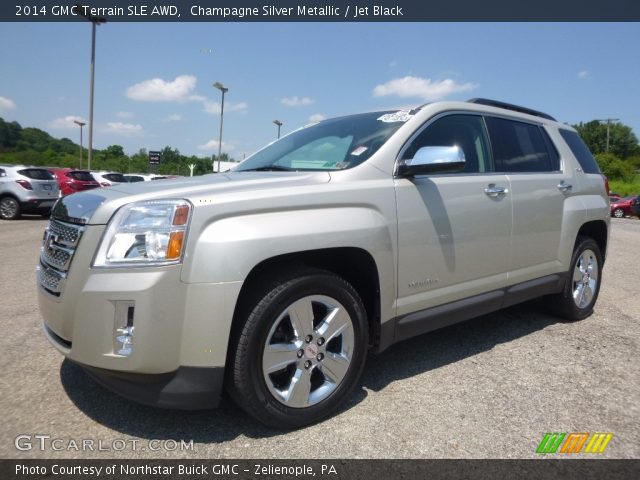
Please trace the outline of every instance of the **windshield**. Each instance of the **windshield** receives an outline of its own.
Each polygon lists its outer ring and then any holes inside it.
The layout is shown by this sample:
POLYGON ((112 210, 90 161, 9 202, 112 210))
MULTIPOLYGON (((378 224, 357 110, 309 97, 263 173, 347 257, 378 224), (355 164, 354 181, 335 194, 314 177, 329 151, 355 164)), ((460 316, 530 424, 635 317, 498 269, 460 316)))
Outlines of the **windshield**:
POLYGON ((409 119, 412 112, 374 112, 331 119, 304 127, 269 145, 248 158, 232 170, 239 171, 263 170, 268 171, 326 171, 352 168, 368 159, 409 119))

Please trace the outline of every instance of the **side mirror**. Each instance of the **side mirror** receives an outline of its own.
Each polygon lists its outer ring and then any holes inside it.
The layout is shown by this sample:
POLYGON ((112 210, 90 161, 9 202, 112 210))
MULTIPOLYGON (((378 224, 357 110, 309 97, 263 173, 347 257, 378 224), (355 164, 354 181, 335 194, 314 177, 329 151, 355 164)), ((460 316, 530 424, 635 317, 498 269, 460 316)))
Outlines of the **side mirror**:
POLYGON ((428 146, 418 149, 413 158, 400 161, 397 167, 397 176, 402 177, 409 177, 420 174, 441 173, 455 173, 465 168, 465 156, 462 149, 455 145, 453 146, 428 146))

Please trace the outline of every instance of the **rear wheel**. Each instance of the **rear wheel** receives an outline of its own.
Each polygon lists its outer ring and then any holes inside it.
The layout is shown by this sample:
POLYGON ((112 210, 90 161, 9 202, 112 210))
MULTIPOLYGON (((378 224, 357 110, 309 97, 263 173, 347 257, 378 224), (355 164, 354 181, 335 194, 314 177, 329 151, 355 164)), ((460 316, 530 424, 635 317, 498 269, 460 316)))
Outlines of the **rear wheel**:
POLYGON ((328 272, 317 270, 298 270, 277 281, 272 282, 250 312, 237 336, 231 355, 230 393, 240 406, 263 423, 280 428, 295 428, 314 423, 332 414, 357 383, 365 361, 368 333, 365 309, 359 296, 353 287, 342 279, 328 272))
POLYGON ((7 220, 11 220, 19 218, 21 213, 20 203, 14 198, 9 196, 0 199, 0 218, 7 220))
POLYGON ((594 240, 588 237, 579 237, 575 247, 569 272, 564 292, 551 296, 550 306, 555 313, 568 320, 579 320, 585 318, 593 313, 593 309, 599 293, 603 263, 600 248, 594 240))
POLYGON ((613 213, 614 217, 619 218, 623 218, 624 216, 624 212, 622 209, 618 208, 616 209, 615 209, 613 213))

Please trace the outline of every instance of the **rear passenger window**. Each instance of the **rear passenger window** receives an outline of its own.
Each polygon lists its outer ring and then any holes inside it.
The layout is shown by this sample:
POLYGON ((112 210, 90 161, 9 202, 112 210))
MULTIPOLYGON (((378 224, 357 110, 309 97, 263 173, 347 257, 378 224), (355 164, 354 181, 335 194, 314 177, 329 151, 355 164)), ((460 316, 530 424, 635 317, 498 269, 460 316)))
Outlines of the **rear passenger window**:
POLYGON ((578 161, 584 173, 593 174, 597 174, 601 173, 598 164, 585 143, 577 132, 561 129, 559 131, 561 135, 578 161))
POLYGON ((539 126, 522 122, 492 117, 487 117, 486 121, 491 141, 496 170, 504 172, 547 172, 559 170, 559 162, 558 155, 546 133, 539 126))

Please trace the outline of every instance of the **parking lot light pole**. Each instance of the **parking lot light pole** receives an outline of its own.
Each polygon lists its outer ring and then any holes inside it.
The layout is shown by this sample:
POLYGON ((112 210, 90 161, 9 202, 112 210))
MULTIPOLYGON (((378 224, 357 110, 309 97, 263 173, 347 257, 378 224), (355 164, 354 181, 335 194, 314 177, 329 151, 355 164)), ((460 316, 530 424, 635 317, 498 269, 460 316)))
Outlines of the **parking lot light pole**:
POLYGON ((89 116, 88 161, 88 170, 92 169, 91 168, 93 137, 93 120, 94 98, 94 82, 95 58, 96 26, 101 24, 106 23, 106 18, 102 17, 93 16, 88 13, 89 7, 80 5, 76 5, 75 10, 79 15, 89 20, 92 24, 92 37, 91 54, 90 77, 90 97, 89 116))
MULTIPOLYGON (((225 94, 229 89, 219 82, 214 82, 213 86, 221 91, 222 95, 221 105, 220 122, 219 138, 218 153, 218 174, 220 171, 221 152, 222 142, 223 122, 224 104, 225 94)), ((213 167, 213 168, 215 172, 215 167, 213 167)))
POLYGON ((277 133, 277 139, 281 138, 280 137, 281 126, 283 125, 283 122, 277 119, 272 122, 276 125, 277 125, 278 128, 277 133))
POLYGON ((83 126, 86 125, 86 122, 82 122, 74 119, 74 123, 80 126, 80 161, 79 168, 82 169, 83 149, 83 126))

